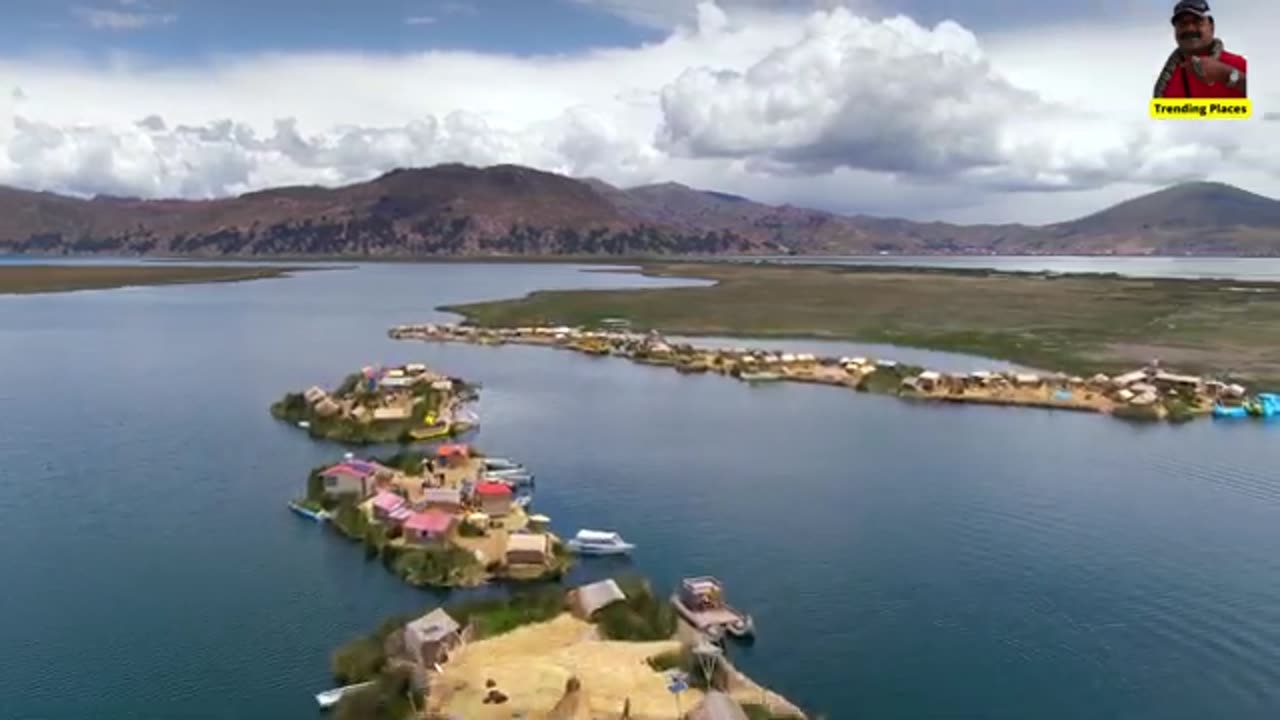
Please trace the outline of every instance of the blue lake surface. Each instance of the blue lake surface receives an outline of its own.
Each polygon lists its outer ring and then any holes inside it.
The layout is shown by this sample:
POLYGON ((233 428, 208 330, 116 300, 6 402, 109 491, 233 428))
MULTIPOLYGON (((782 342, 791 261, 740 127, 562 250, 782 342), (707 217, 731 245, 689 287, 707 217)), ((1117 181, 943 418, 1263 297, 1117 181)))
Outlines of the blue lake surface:
MULTIPOLYGON (((328 687, 329 651, 390 614, 432 606, 442 596, 406 587, 351 545, 286 512, 308 469, 343 452, 272 420, 266 407, 286 390, 336 383, 348 370, 368 363, 422 361, 482 383, 480 446, 528 464, 539 476, 536 506, 564 534, 582 527, 615 528, 640 546, 631 565, 610 561, 584 565, 580 578, 635 567, 668 588, 684 575, 715 573, 726 581, 732 601, 755 614, 760 639, 732 655, 755 678, 828 718, 1275 718, 1280 701, 1280 426, 1248 422, 1139 427, 1091 415, 1000 408, 920 406, 818 386, 746 384, 545 349, 395 342, 384 335, 393 324, 444 319, 439 304, 515 295, 541 288, 658 284, 654 280, 556 265, 370 265, 257 282, 0 297, 0 578, 0 719, 313 718, 315 692, 328 687)), ((940 365, 989 361, 938 355, 940 365)))

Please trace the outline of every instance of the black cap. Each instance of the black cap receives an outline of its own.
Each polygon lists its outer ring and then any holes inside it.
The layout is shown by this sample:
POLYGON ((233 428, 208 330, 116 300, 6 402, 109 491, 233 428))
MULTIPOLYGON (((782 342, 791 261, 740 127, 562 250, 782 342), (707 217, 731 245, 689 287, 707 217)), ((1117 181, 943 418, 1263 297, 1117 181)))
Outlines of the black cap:
POLYGON ((1208 17, 1212 14, 1210 8, 1206 0, 1180 0, 1174 7, 1171 18, 1172 20, 1176 20, 1180 15, 1187 14, 1192 14, 1201 17, 1208 17))

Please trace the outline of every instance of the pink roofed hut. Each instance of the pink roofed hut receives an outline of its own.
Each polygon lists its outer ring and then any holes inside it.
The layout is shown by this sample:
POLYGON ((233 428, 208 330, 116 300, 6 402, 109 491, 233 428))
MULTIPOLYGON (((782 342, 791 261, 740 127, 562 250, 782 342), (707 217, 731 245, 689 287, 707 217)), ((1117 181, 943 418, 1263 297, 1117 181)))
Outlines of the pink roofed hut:
POLYGON ((380 464, 354 459, 349 459, 321 471, 320 475, 326 495, 356 495, 363 498, 373 493, 379 481, 391 475, 391 471, 380 464))
POLYGON ((443 512, 430 510, 413 514, 404 521, 403 529, 406 542, 422 545, 436 545, 443 541, 453 526, 456 518, 443 512))
POLYGON ((390 520, 393 513, 398 510, 404 507, 406 500, 399 495, 388 491, 380 491, 374 497, 372 501, 372 505, 374 516, 379 519, 385 521, 390 520))
POLYGON ((513 499, 513 493, 510 487, 504 483, 494 482, 481 482, 474 487, 474 494, 481 511, 486 514, 495 517, 504 516, 510 512, 513 499))

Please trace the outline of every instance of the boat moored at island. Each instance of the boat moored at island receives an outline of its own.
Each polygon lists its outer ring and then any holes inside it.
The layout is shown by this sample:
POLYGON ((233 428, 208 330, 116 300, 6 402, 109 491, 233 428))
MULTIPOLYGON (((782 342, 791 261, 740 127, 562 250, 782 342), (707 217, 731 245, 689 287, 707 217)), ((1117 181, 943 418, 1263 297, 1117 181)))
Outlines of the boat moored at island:
POLYGON ((679 589, 672 597, 672 603, 678 614, 698 631, 714 641, 718 641, 725 633, 738 638, 747 638, 754 635, 754 621, 750 615, 734 608, 725 602, 723 587, 718 579, 708 576, 684 578, 679 589))
POLYGON ((622 555, 629 554, 635 548, 634 544, 626 542, 617 532, 583 529, 565 544, 569 549, 577 553, 585 555, 622 555))
POLYGON ((487 475, 483 478, 490 482, 500 483, 511 487, 512 489, 533 487, 535 483, 532 475, 528 474, 512 474, 510 475, 487 475))
POLYGON ((326 710, 331 708, 337 704, 346 694, 357 691, 364 688, 373 686, 376 681, 369 681, 332 689, 315 694, 315 699, 322 710, 326 710))
POLYGON ((1219 418, 1245 418, 1249 417, 1270 418, 1280 417, 1280 394, 1272 393, 1259 393, 1255 398, 1249 399, 1238 405, 1226 405, 1219 403, 1214 406, 1213 415, 1219 418))
POLYGON ((484 475, 491 478, 510 481, 519 484, 532 484, 534 477, 532 473, 522 467, 518 469, 505 469, 497 470, 485 469, 484 475))
POLYGON ((299 515, 317 522, 324 522, 329 519, 329 514, 323 509, 317 510, 313 510, 297 502, 290 502, 288 506, 290 510, 299 515))
POLYGON ((509 459, 498 457, 483 457, 482 461, 485 469, 490 472, 501 471, 525 471, 524 465, 509 459))

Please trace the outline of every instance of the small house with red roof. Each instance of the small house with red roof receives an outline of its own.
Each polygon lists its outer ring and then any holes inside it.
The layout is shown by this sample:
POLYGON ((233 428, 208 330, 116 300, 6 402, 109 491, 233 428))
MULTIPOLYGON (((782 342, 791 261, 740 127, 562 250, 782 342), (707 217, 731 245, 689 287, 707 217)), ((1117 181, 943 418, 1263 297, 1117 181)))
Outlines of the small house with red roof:
POLYGON ((411 514, 403 523, 403 531, 406 542, 418 545, 437 545, 444 541, 455 522, 456 517, 436 510, 430 510, 411 514))
POLYGON ((373 493, 378 482, 392 474, 390 470, 376 463, 350 458, 321 471, 320 476, 325 493, 330 496, 345 495, 356 495, 362 498, 373 493))
POLYGON ((465 465, 469 460, 471 456, 470 448, 464 444, 445 444, 438 447, 435 454, 437 462, 444 467, 459 467, 465 465))
POLYGON ((474 497, 482 512, 493 517, 499 517, 504 516, 510 512, 513 500, 513 493, 510 487, 504 483, 488 481, 477 483, 473 491, 474 497))

